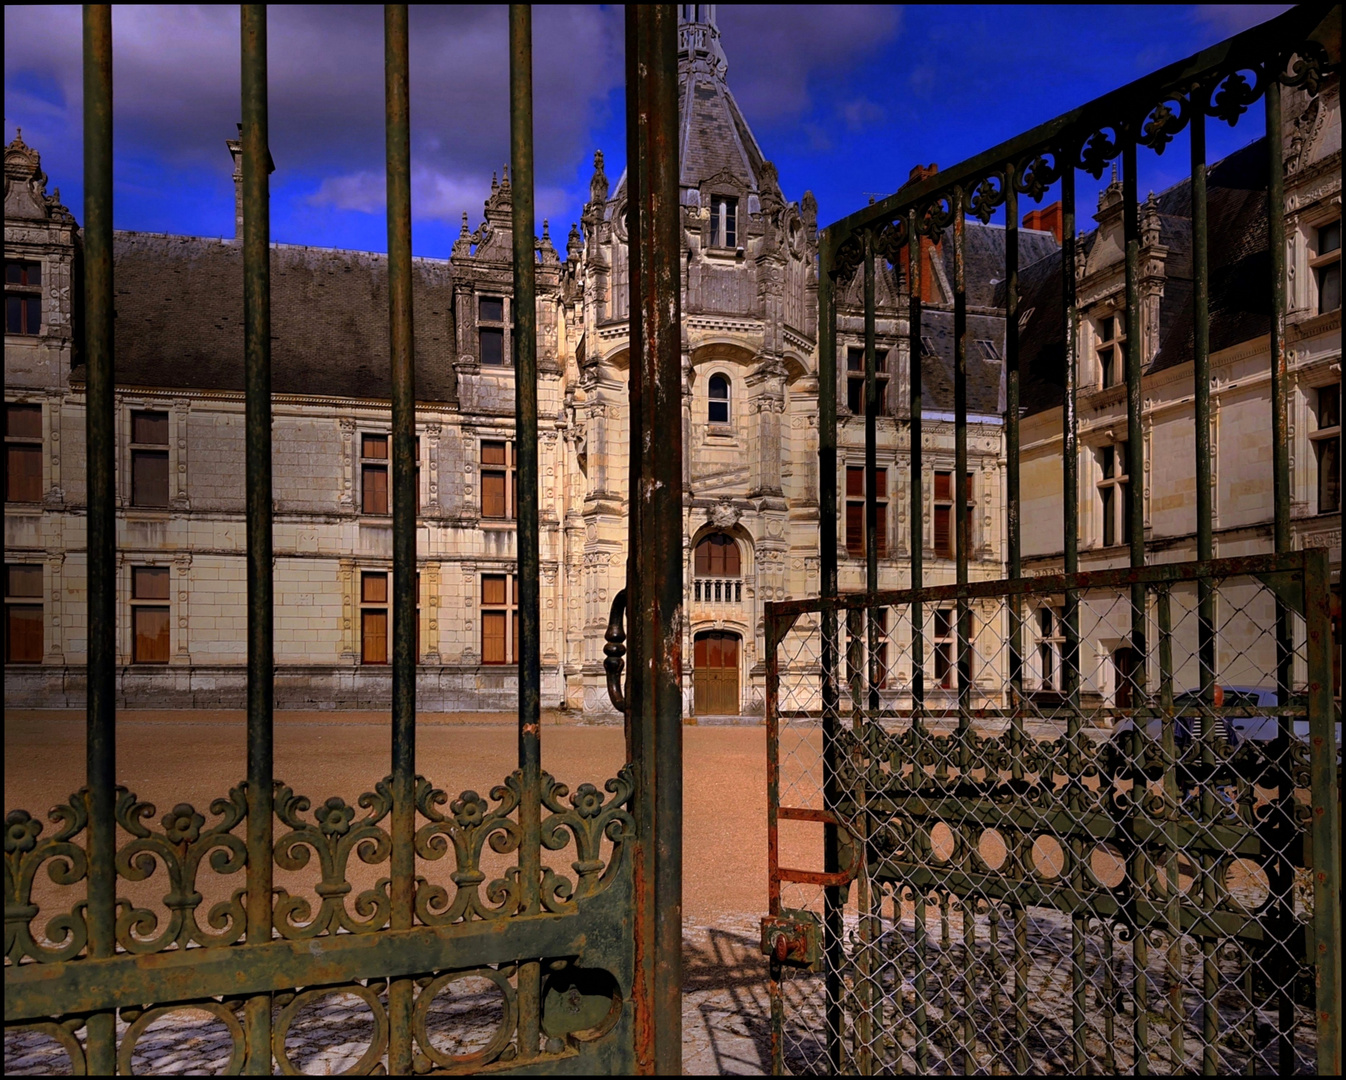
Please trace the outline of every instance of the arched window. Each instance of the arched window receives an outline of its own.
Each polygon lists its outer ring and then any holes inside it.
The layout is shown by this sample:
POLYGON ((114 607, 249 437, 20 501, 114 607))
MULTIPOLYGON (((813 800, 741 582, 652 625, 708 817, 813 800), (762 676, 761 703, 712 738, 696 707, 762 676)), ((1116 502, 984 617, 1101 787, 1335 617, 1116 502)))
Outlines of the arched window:
POLYGON ((697 577, 736 577, 740 575, 740 553, 737 543, 729 536, 723 533, 713 533, 704 537, 697 543, 695 551, 695 572, 697 577))
POLYGON ((708 386, 709 407, 708 412, 708 421, 713 424, 728 424, 730 417, 730 387, 728 379, 722 375, 717 374, 711 376, 708 386))
POLYGON ((699 603, 725 602, 737 603, 742 601, 742 591, 740 551, 737 543, 725 533, 712 533, 702 538, 696 545, 694 555, 694 599, 699 603))

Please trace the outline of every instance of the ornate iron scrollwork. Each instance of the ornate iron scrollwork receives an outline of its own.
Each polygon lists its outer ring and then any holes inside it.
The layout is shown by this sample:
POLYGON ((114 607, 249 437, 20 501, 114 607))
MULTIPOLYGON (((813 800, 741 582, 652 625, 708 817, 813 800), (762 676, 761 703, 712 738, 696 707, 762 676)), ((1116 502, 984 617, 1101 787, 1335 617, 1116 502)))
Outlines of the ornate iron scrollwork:
POLYGON ((611 607, 608 626, 605 633, 604 660, 608 694, 614 708, 620 712, 625 712, 628 707, 622 678, 626 648, 623 644, 626 638, 624 627, 626 608, 626 590, 622 589, 616 594, 611 607))

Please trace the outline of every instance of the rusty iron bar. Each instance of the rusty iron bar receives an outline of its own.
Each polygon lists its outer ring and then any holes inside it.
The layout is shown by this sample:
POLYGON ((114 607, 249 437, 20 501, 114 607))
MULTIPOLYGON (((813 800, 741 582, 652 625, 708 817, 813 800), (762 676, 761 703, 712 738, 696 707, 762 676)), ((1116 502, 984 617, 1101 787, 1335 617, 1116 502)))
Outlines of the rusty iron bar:
MULTIPOLYGON (((952 199, 953 218, 954 296, 953 326, 955 357, 954 386, 955 423, 954 429, 955 459, 953 490, 955 513, 956 582, 964 586, 968 580, 968 563, 972 524, 967 505, 968 486, 967 457, 967 314, 966 291, 966 191, 960 186, 954 189, 952 199)), ((956 604, 957 696, 959 708, 959 765, 964 768, 968 760, 972 699, 971 612, 965 600, 960 600, 956 604)))
MULTIPOLYGON (((415 880, 415 786, 417 594, 416 543, 418 500, 416 469, 414 349, 412 302, 408 6, 385 4, 385 141, 389 292, 389 350, 391 367, 393 606, 391 773, 393 803, 391 827, 391 929, 404 931, 413 925, 415 880)), ((414 1002, 414 982, 402 977, 389 981, 389 1072, 406 1075, 413 1063, 412 1013, 414 1002)))
MULTIPOLYGON (((1008 577, 1013 581, 1021 577, 1021 492, 1019 463, 1020 443, 1020 385, 1018 317, 1018 259, 1019 233, 1017 177, 1011 164, 1005 175, 1005 384, 1006 536, 1008 577)), ((1022 764, 1017 751, 1024 745, 1023 710, 1023 651, 1022 605, 1016 596, 1010 604, 1010 642, 1009 672, 1012 701, 1012 739, 1016 752, 1013 767, 1015 779, 1022 780, 1022 764)))
MULTIPOLYGON (((84 182, 85 186, 84 273, 87 473, 88 629, 86 736, 88 835, 88 951, 91 958, 111 957, 115 951, 115 801, 116 645, 115 376, 113 306, 113 87, 111 6, 86 4, 83 13, 84 182)), ((116 1069, 115 1012, 103 1012, 89 1016, 86 1055, 90 1074, 110 1074, 116 1069)))
POLYGON ((681 1073, 682 907, 682 730, 681 657, 683 625, 680 229, 678 191, 677 15, 675 5, 629 5, 626 12, 628 211, 630 222, 631 355, 630 382, 631 465, 628 585, 632 653, 628 691, 637 775, 636 810, 638 837, 635 865, 636 929, 636 1060, 640 1073, 681 1073))
MULTIPOLYGON (((910 580, 912 589, 918 592, 923 588, 924 550, 923 441, 923 347, 921 331, 922 300, 921 253, 923 244, 917 210, 908 211, 908 300, 909 344, 908 348, 909 416, 908 442, 910 457, 910 580)), ((925 660, 923 610, 919 599, 912 606, 912 685, 913 727, 919 729, 922 723, 925 695, 925 660)))
MULTIPOLYGON (((252 945, 272 938, 273 834, 274 593, 272 463, 269 178, 271 163, 269 151, 266 6, 243 5, 240 14, 241 46, 244 298, 247 633, 248 667, 247 696, 247 845, 247 942, 252 945)), ((272 1001, 267 993, 247 998, 244 1011, 249 1048, 244 1068, 252 1075, 272 1073, 272 1001)))
POLYGON ((1314 893, 1314 954, 1309 960, 1315 967, 1317 1046, 1317 1073, 1323 1076, 1342 1075, 1343 1036, 1341 1018, 1343 983, 1341 949, 1342 919, 1340 892, 1342 861, 1341 793, 1335 728, 1340 721, 1339 705, 1332 696, 1333 649, 1341 650, 1341 641, 1334 642, 1329 608, 1330 578, 1327 550, 1311 549, 1304 552, 1307 674, 1312 805, 1310 830, 1313 855, 1312 877, 1314 893))
MULTIPOLYGON (((819 465, 820 595, 835 597, 839 592, 837 533, 838 475, 837 444, 837 316, 834 253, 826 230, 819 237, 818 301, 819 305, 819 465)), ((839 625, 835 613, 824 613, 822 620, 821 663, 821 688, 823 755, 823 807, 832 809, 840 799, 838 741, 840 733, 840 690, 837 680, 839 657, 839 625)), ((824 890, 824 938, 826 998, 826 1035, 829 1062, 835 1072, 842 1069, 840 979, 838 974, 843 953, 844 890, 833 887, 824 890)), ((836 825, 824 825, 824 872, 835 873, 840 865, 839 836, 836 825)))
MULTIPOLYGON (((518 764, 521 775, 520 822, 522 837, 520 848, 521 910, 530 915, 540 912, 541 763, 540 758, 540 612, 536 310, 536 268, 534 219, 533 113, 531 5, 513 4, 509 6, 511 171, 513 270, 513 351, 515 371, 515 437, 517 472, 517 545, 519 638, 518 677, 518 764)), ((522 1063, 536 1058, 540 1049, 541 965, 539 959, 521 962, 518 977, 518 1056, 522 1063)))

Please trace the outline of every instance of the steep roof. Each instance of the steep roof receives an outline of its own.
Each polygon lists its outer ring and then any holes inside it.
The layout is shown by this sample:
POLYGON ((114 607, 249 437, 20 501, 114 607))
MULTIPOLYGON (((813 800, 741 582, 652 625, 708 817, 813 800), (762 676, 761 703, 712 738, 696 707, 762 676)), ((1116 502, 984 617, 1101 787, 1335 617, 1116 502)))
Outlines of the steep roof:
MULTIPOLYGON (((1263 137, 1209 167, 1207 183, 1210 346, 1212 353, 1269 332, 1270 323, 1270 258, 1268 245, 1266 141, 1263 137)), ((1021 406, 1030 414, 1061 406, 1064 398, 1065 342, 1062 306, 1061 256, 1057 252, 1020 272, 1021 310, 1029 313, 1020 341, 1022 379, 1021 406)), ((1145 368, 1147 374, 1189 362, 1193 347, 1191 262, 1192 248, 1190 177, 1156 196, 1161 243, 1169 248, 1160 313, 1159 349, 1145 368)), ((1097 236, 1097 229, 1084 237, 1083 252, 1089 252, 1097 236)))
MULTIPOLYGON (((242 244, 217 239, 131 232, 114 233, 116 379, 120 385, 243 390, 243 283, 242 244)), ((272 384, 277 393, 389 399, 391 394, 388 330, 387 255, 286 245, 271 246, 272 384)), ((416 396, 421 401, 456 402, 449 263, 441 260, 413 259, 413 287, 416 396)))

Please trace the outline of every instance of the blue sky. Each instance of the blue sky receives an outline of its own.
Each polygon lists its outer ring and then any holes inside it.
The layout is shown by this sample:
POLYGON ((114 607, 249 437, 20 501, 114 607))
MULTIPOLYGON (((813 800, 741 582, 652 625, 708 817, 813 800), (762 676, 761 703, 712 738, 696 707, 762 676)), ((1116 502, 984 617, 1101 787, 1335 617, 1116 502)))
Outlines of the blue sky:
MULTIPOLYGON (((719 6, 731 87, 791 200, 813 189, 825 224, 900 186, 915 163, 950 165, 1165 64, 1274 16, 1287 5, 1199 6, 719 6)), ((235 133, 239 95, 236 6, 114 7, 117 228, 200 235, 233 235, 231 163, 223 141, 235 133)), ((272 6, 270 40, 273 237, 280 242, 384 250, 382 20, 379 7, 272 6)), ((493 172, 508 159, 507 31, 505 7, 412 7, 413 241, 416 255, 446 257, 465 210, 475 229, 493 172)), ((559 247, 587 195, 593 149, 602 148, 614 183, 624 158, 622 14, 618 7, 555 6, 535 8, 537 205, 559 247)), ((5 7, 5 139, 20 126, 67 205, 82 219, 79 8, 5 7)), ((1181 136, 1162 158, 1141 153, 1140 188, 1160 190, 1186 175, 1186 141, 1181 136)), ((1212 161, 1263 133, 1256 108, 1235 130, 1212 124, 1209 142, 1212 161)), ((1080 176, 1081 225, 1097 186, 1080 176)))

